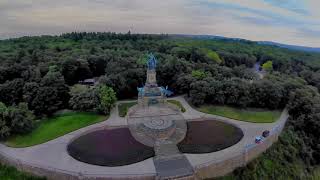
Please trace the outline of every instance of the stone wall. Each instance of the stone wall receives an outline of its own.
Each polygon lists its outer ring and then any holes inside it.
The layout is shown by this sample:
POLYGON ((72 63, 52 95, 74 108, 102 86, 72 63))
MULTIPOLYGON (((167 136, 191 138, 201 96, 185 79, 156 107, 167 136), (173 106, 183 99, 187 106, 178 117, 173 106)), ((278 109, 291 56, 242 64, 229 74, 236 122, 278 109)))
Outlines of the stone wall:
POLYGON ((223 176, 227 174, 232 172, 234 170, 239 167, 243 167, 244 166, 252 160, 256 158, 262 153, 266 151, 272 144, 278 140, 278 137, 281 133, 283 126, 276 132, 265 139, 264 139, 262 143, 253 145, 252 147, 248 148, 244 147, 243 152, 236 155, 226 160, 219 162, 211 162, 204 164, 199 165, 195 167, 195 171, 198 178, 202 179, 216 177, 223 176))
POLYGON ((0 153, 0 163, 16 167, 18 170, 22 171, 27 172, 36 176, 45 177, 49 180, 80 180, 78 179, 85 180, 98 180, 96 179, 103 180, 154 180, 155 178, 155 174, 135 175, 108 175, 90 174, 90 175, 74 172, 67 171, 59 169, 56 169, 48 167, 38 167, 28 162, 23 162, 17 159, 7 156, 3 153, 0 153))

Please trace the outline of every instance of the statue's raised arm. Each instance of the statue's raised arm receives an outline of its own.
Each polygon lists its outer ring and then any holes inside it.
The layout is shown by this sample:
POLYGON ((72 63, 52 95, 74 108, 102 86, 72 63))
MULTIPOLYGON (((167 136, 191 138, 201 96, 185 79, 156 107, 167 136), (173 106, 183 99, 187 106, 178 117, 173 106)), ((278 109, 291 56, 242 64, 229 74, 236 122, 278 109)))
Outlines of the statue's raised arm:
POLYGON ((156 69, 157 61, 155 57, 151 52, 148 56, 148 60, 147 65, 149 70, 155 70, 156 69))

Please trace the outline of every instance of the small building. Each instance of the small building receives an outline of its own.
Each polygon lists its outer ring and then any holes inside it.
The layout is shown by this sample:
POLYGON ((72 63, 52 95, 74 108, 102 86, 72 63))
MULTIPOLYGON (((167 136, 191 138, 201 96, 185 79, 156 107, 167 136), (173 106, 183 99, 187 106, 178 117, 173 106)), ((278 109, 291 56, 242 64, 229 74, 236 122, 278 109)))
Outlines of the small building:
POLYGON ((90 78, 92 79, 87 79, 80 81, 79 80, 79 84, 90 86, 94 86, 97 82, 94 78, 90 78))

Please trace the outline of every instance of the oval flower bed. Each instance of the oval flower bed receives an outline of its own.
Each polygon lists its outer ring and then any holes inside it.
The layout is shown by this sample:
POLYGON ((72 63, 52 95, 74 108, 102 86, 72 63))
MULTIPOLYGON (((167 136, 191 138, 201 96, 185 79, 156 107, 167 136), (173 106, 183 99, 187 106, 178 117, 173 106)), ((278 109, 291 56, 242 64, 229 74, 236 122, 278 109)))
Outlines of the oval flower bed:
POLYGON ((107 129, 95 131, 79 137, 69 144, 67 149, 69 154, 74 158, 80 161, 91 164, 103 166, 119 166, 126 165, 138 162, 149 158, 154 156, 154 152, 153 148, 144 145, 134 139, 131 134, 128 128, 120 128, 116 129, 107 129))
POLYGON ((208 153, 218 151, 224 149, 233 145, 240 141, 243 137, 243 133, 241 129, 230 124, 214 120, 207 120, 203 121, 193 121, 187 123, 188 128, 186 136, 183 141, 181 141, 178 145, 179 150, 184 153, 208 153))

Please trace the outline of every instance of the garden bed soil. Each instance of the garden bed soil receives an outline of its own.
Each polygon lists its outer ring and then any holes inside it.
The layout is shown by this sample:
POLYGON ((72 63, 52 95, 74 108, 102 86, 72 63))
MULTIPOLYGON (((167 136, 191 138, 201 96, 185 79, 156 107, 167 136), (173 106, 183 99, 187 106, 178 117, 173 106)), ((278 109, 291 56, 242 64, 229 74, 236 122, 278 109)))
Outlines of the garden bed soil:
POLYGON ((227 148, 235 144, 241 140, 243 136, 243 133, 241 129, 230 124, 225 123, 220 121, 212 120, 206 120, 204 121, 192 121, 187 123, 188 130, 186 136, 183 141, 181 141, 178 145, 179 150, 184 153, 207 153, 219 151, 223 149, 227 148))
POLYGON ((115 129, 107 129, 95 131, 79 137, 69 144, 67 149, 69 154, 74 158, 80 161, 85 163, 103 166, 118 166, 127 165, 141 161, 149 158, 154 156, 154 152, 153 148, 144 145, 134 139, 130 132, 128 128, 119 128, 115 129))

